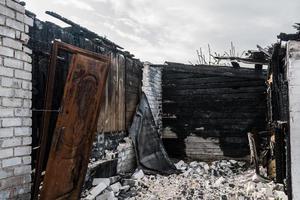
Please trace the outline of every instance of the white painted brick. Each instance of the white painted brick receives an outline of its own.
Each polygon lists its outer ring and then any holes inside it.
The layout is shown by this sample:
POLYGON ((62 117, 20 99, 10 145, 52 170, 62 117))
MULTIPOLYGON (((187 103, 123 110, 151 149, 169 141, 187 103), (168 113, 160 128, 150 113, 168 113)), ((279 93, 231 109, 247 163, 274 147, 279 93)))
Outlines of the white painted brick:
POLYGON ((21 139, 22 138, 18 137, 13 138, 15 137, 11 138, 7 138, 3 139, 0 140, 1 144, 1 147, 12 147, 21 145, 21 139))
POLYGON ((6 21, 6 25, 9 27, 13 28, 22 32, 24 31, 24 24, 15 20, 11 19, 12 18, 7 18, 6 21))
POLYGON ((24 62, 24 70, 31 72, 32 70, 32 65, 29 63, 24 62))
POLYGON ((4 46, 10 47, 14 49, 22 50, 22 43, 14 39, 8 38, 4 38, 2 39, 3 43, 3 47, 4 46))
POLYGON ((0 159, 12 157, 13 155, 13 148, 9 148, 5 149, 0 149, 0 159))
POLYGON ((32 134, 32 130, 31 127, 16 127, 14 130, 15 137, 16 136, 30 136, 32 134))
POLYGON ((24 6, 23 6, 16 2, 12 0, 6 0, 6 5, 14 10, 19 12, 23 14, 25 13, 25 9, 24 6))
POLYGON ((33 19, 25 15, 24 23, 28 25, 29 26, 33 26, 33 19))
POLYGON ((28 35, 25 33, 21 33, 21 42, 22 40, 24 44, 27 44, 30 38, 29 35, 28 35))
POLYGON ((28 54, 32 54, 32 50, 24 45, 23 46, 23 51, 28 54))
POLYGON ((31 145, 32 143, 32 137, 23 137, 22 140, 22 145, 31 145))
POLYGON ((32 98, 32 92, 28 90, 19 89, 15 89, 15 97, 19 98, 23 98, 30 99, 32 98))
POLYGON ((29 100, 24 99, 23 102, 23 107, 26 108, 31 108, 32 104, 32 102, 33 101, 29 100))
MULTIPOLYGON (((0 75, 3 76, 13 77, 14 73, 14 70, 13 69, 2 66, 0 66, 0 75)), ((1 51, 1 47, 0 49, 1 51)))
POLYGON ((21 88, 22 86, 22 81, 17 79, 10 78, 4 77, 2 77, 1 80, 1 86, 8 87, 17 88, 21 88))
POLYGON ((0 26, 0 35, 3 36, 9 37, 11 38, 15 38, 15 30, 12 29, 4 26, 0 26))
POLYGON ((0 138, 12 137, 13 136, 13 132, 14 132, 13 128, 0 128, 0 138))
POLYGON ((5 88, 1 86, 0 87, 0 95, 3 97, 13 97, 14 95, 14 90, 10 88, 5 88))
MULTIPOLYGON (((5 168, 3 169, 4 168, 0 169, 0 179, 8 178, 9 177, 13 176, 13 169, 11 168, 5 168)), ((1 194, 0 196, 1 198, 1 194)))
POLYGON ((21 118, 3 118, 2 121, 2 127, 7 127, 20 126, 22 125, 22 121, 21 118))
POLYGON ((14 54, 15 52, 14 56, 15 58, 26 62, 31 63, 32 61, 31 56, 30 56, 24 52, 22 51, 15 51, 14 54))
POLYGON ((24 165, 16 167, 14 169, 14 175, 15 175, 30 174, 31 172, 31 165, 24 165))
POLYGON ((23 118, 22 121, 22 125, 25 126, 32 126, 32 119, 30 118, 23 118))
POLYGON ((14 113, 13 109, 5 108, 1 108, 0 111, 0 117, 3 117, 1 118, 6 117, 13 117, 14 113))
POLYGON ((15 38, 20 40, 21 38, 21 32, 17 30, 15 32, 15 38))
POLYGON ((31 146, 26 146, 22 147, 15 147, 14 150, 14 156, 19 156, 30 155, 31 153, 31 146))
POLYGON ((0 13, 3 15, 13 18, 15 17, 15 13, 14 10, 11 9, 6 7, 7 6, 1 5, 0 6, 0 13))
POLYGON ((16 109, 15 110, 15 116, 20 117, 30 117, 31 115, 31 110, 29 109, 24 109, 18 108, 16 109))
POLYGON ((22 84, 22 88, 26 90, 32 90, 32 83, 28 81, 23 81, 22 84))
POLYGON ((26 156, 22 157, 22 160, 23 164, 31 164, 31 156, 26 156))
POLYGON ((3 106, 12 107, 21 107, 22 105, 22 99, 12 98, 3 98, 2 103, 3 106))
POLYGON ((13 166, 18 165, 22 163, 22 159, 20 157, 16 157, 14 158, 4 159, 2 162, 2 166, 5 167, 13 166))
POLYGON ((25 31, 23 32, 28 33, 29 33, 29 26, 25 24, 25 31))
POLYGON ((29 72, 21 70, 15 70, 15 77, 18 78, 26 80, 31 80, 32 78, 32 74, 29 72))
POLYGON ((24 16, 26 15, 16 12, 16 20, 21 21, 19 22, 24 22, 25 17, 24 16))
POLYGON ((1 46, 0 47, 0 55, 6 56, 9 57, 13 57, 14 56, 14 52, 13 49, 7 47, 1 46))
POLYGON ((0 25, 4 25, 5 23, 5 16, 0 15, 0 25))

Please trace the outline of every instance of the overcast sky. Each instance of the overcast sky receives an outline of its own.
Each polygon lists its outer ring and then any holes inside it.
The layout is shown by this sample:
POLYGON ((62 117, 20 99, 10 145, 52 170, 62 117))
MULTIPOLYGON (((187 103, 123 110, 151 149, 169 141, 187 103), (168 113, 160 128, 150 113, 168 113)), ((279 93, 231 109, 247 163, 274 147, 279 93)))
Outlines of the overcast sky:
POLYGON ((221 53, 230 49, 230 42, 232 41, 238 52, 250 49, 256 49, 256 43, 264 47, 276 41, 276 36, 281 32, 295 32, 291 25, 296 22, 300 22, 300 0, 294 0, 192 0, 25 0, 27 9, 35 13, 39 19, 55 22, 58 22, 52 18, 44 14, 45 10, 53 11, 103 36, 104 36, 123 47, 139 58, 143 61, 149 61, 153 63, 162 63, 166 61, 182 62, 187 63, 190 61, 196 64, 196 50, 201 47, 207 51, 207 44, 209 43, 212 50, 221 53))

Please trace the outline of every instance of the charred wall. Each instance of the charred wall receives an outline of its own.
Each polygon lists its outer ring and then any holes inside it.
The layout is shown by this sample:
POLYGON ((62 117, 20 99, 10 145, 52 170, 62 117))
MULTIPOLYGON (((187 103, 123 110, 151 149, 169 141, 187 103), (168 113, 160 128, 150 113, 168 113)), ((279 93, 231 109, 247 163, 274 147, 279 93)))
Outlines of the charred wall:
POLYGON ((264 72, 252 69, 215 66, 193 66, 174 63, 168 63, 163 69, 162 81, 163 109, 163 133, 164 143, 169 153, 178 156, 186 156, 195 159, 216 159, 228 157, 242 158, 248 154, 248 147, 247 132, 251 131, 256 132, 266 130, 266 88, 264 72))
MULTIPOLYGON (((42 111, 45 101, 44 97, 48 72, 49 59, 51 51, 52 41, 56 39, 60 40, 64 42, 90 51, 109 56, 111 64, 109 73, 106 84, 105 93, 101 101, 102 104, 97 127, 98 134, 94 143, 93 156, 99 159, 103 158, 105 149, 112 150, 117 148, 118 144, 126 135, 126 131, 131 122, 137 104, 139 100, 141 91, 142 69, 142 63, 127 52, 121 50, 122 48, 110 41, 76 25, 64 28, 50 22, 44 22, 34 18, 34 25, 30 30, 30 35, 31 39, 29 45, 33 51, 33 142, 33 146, 37 147, 40 136, 40 128, 43 111, 42 111)), ((69 59, 58 58, 58 67, 56 71, 55 89, 52 119, 52 127, 55 127, 55 119, 58 114, 54 111, 59 109, 61 96, 64 88, 65 79, 68 71, 69 59)), ((35 158, 35 152, 33 152, 33 161, 35 158)), ((34 14, 28 12, 33 18, 34 14)))

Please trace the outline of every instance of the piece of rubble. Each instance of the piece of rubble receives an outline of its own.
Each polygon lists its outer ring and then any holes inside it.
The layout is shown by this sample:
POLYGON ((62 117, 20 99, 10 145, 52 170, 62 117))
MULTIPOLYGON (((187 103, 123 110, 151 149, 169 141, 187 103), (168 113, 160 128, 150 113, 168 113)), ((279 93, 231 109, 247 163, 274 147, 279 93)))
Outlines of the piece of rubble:
POLYGON ((107 189, 104 193, 96 197, 96 200, 116 200, 118 199, 114 196, 114 192, 112 191, 107 191, 107 189))
POLYGON ((114 193, 118 193, 120 190, 122 186, 118 181, 117 183, 115 183, 111 185, 110 186, 110 187, 114 193))
POLYGON ((94 186, 96 186, 100 184, 100 183, 104 183, 104 184, 109 186, 111 183, 110 178, 94 178, 92 184, 94 186))
POLYGON ((106 181, 101 181, 97 186, 93 188, 89 191, 89 195, 86 198, 86 200, 93 200, 106 189, 109 185, 110 184, 106 181))
POLYGON ((132 176, 133 179, 139 180, 143 178, 145 176, 143 170, 139 169, 141 170, 136 171, 132 176))

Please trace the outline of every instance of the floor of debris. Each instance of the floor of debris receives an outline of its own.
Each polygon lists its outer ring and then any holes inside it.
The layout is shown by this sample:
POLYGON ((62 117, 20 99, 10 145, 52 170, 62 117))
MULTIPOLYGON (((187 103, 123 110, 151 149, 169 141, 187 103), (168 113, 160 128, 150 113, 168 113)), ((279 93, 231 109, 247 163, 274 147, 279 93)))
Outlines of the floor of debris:
MULTIPOLYGON (((223 160, 210 163, 193 161, 188 164, 181 160, 174 165, 183 173, 173 174, 169 176, 155 175, 145 175, 142 170, 138 170, 132 175, 122 176, 117 176, 109 178, 95 178, 93 182, 94 187, 90 190, 85 192, 85 196, 83 199, 111 200, 115 199, 138 200, 143 199, 150 200, 163 199, 161 200, 176 199, 186 199, 190 200, 194 199, 217 200, 215 199, 226 200, 286 200, 288 199, 284 192, 284 188, 282 184, 277 184, 261 176, 257 176, 254 169, 249 168, 245 162, 230 160, 223 160)), ((261 174, 265 173, 262 168, 261 174)))

